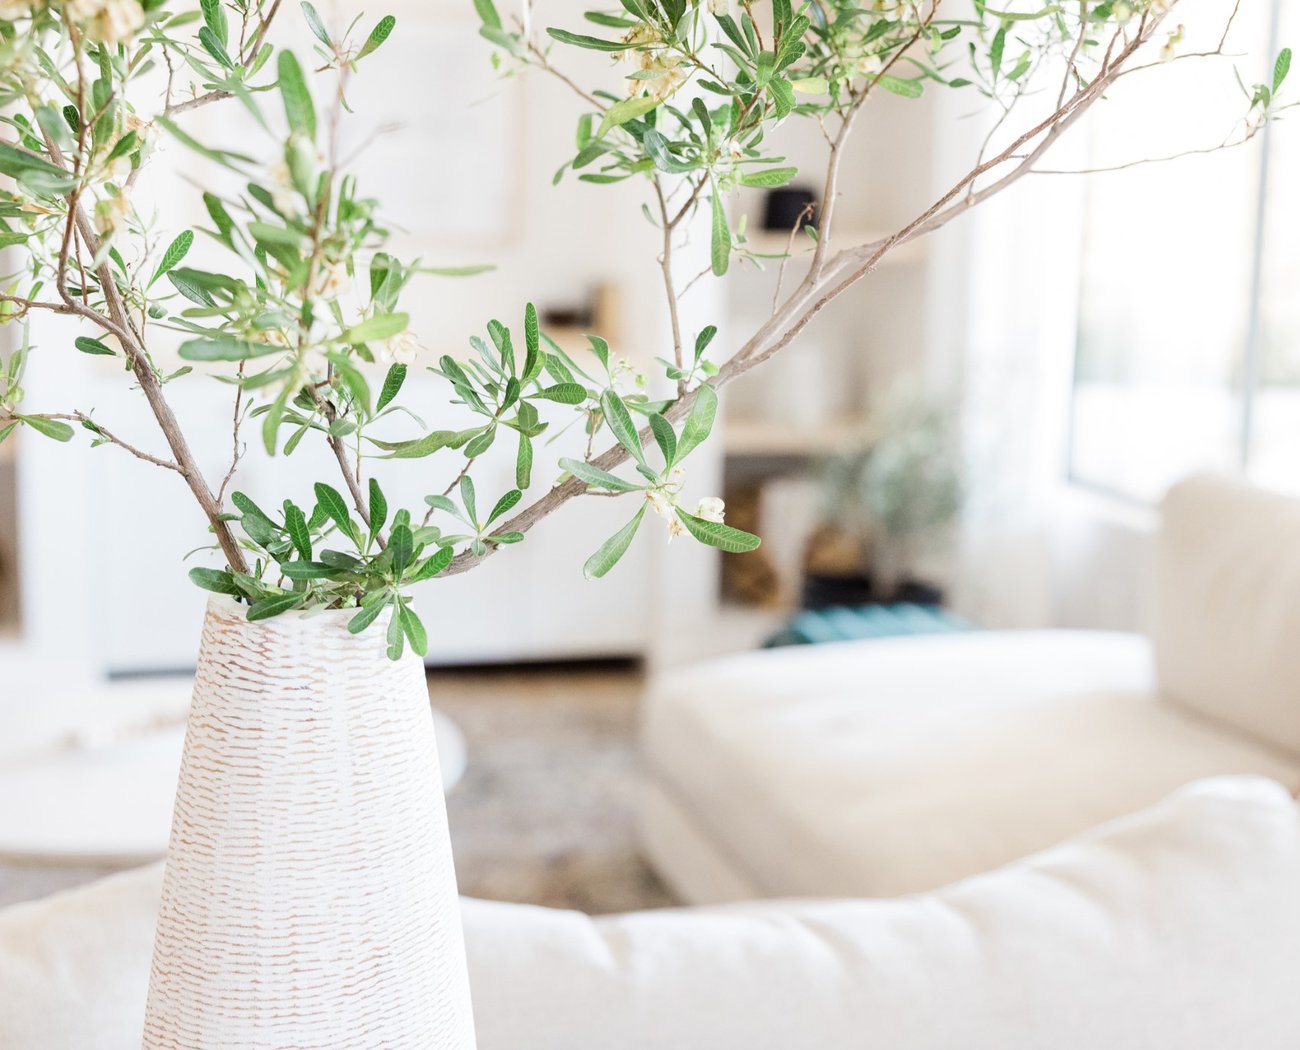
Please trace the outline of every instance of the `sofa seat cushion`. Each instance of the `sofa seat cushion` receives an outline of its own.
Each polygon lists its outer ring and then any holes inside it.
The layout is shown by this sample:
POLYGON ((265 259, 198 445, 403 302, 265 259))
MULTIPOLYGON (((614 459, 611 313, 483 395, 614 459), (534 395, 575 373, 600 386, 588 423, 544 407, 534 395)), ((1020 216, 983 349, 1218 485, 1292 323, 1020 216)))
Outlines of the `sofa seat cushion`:
MULTIPOLYGON (((1150 649, 1138 636, 1102 632, 1026 631, 915 637, 748 653, 670 673, 652 685, 644 712, 643 741, 652 779, 715 843, 730 867, 765 896, 888 896, 926 890, 978 873, 1052 845, 1103 821, 1148 805, 1187 781, 1216 774, 1249 773, 1300 780, 1300 763, 1179 709, 1153 701, 1150 649)), ((673 850, 652 843, 652 860, 674 882, 673 850)))
MULTIPOLYGON (((1282 786, 1252 777, 1205 782, 1037 857, 934 893, 887 901, 777 902, 599 918, 510 904, 465 901, 463 909, 479 1050, 833 1050, 862 1047, 896 1050, 1224 1050, 1294 1050, 1300 1040, 1300 813, 1282 786)), ((151 937, 161 874, 155 866, 0 913, 0 1050, 139 1050, 151 937)))

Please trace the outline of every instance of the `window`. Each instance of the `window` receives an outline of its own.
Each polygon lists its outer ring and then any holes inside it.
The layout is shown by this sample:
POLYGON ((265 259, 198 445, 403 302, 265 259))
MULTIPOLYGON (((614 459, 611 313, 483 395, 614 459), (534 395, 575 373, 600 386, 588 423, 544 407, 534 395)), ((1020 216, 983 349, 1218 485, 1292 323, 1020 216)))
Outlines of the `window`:
MULTIPOLYGON (((1092 176, 1088 187, 1080 305, 1073 381, 1069 468, 1071 479, 1137 501, 1152 502, 1176 479, 1200 468, 1245 469, 1266 484, 1300 492, 1300 202, 1293 189, 1300 179, 1300 121, 1279 121, 1242 146, 1092 176)), ((1100 113, 1093 135, 1094 166, 1102 168, 1239 138, 1245 102, 1225 60, 1187 59, 1135 77, 1112 94, 1119 103, 1100 113)), ((1248 56, 1240 74, 1247 83, 1265 79, 1278 45, 1300 29, 1300 14, 1283 12, 1282 0, 1242 6, 1226 51, 1248 56)), ((1191 10, 1181 52, 1214 48, 1232 4, 1217 0, 1191 10)))

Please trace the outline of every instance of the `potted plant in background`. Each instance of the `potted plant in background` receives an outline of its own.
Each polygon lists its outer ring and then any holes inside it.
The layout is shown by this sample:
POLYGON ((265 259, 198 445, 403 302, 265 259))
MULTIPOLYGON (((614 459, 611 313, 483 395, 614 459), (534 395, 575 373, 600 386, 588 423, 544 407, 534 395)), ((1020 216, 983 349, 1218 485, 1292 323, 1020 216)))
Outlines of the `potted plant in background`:
POLYGON ((821 566, 837 557, 841 568, 832 574, 810 567, 805 583, 805 607, 868 602, 939 604, 943 595, 938 588, 915 577, 917 561, 931 542, 956 520, 962 505, 963 489, 953 413, 912 393, 894 394, 880 415, 875 439, 828 461, 823 471, 824 523, 810 542, 810 561, 821 566))
MULTIPOLYGON (((401 297, 429 268, 390 253, 383 205, 367 196, 338 145, 349 83, 395 28, 393 17, 336 30, 308 2, 292 8, 316 37, 310 59, 277 47, 273 26, 291 12, 280 0, 2 0, 0 14, 5 139, 0 143, 0 238, 17 256, 0 297, 11 331, 42 312, 79 320, 81 335, 35 354, 24 336, 8 353, 0 386, 0 432, 114 446, 187 488, 208 521, 216 561, 190 575, 214 594, 207 611, 168 861, 145 1037, 146 1047, 468 1047, 474 1044, 454 884, 421 661, 427 633, 408 603, 409 588, 477 567, 564 504, 590 493, 630 503, 629 521, 586 561, 589 578, 610 572, 648 517, 726 552, 753 550, 758 539, 724 524, 719 500, 685 503, 682 465, 712 431, 721 388, 787 346, 823 308, 901 245, 940 227, 1025 176, 1072 124, 1166 39, 1173 0, 1108 0, 1030 10, 947 12, 940 3, 743 3, 737 12, 697 0, 624 0, 621 9, 587 13, 587 29, 535 29, 527 1, 518 16, 474 0, 502 73, 533 71, 558 78, 585 101, 574 154, 560 172, 597 184, 636 179, 647 189, 646 217, 661 233, 659 293, 671 333, 659 377, 644 391, 599 334, 579 360, 546 338, 529 306, 513 330, 493 320, 461 360, 445 355, 431 367, 446 389, 446 405, 408 404, 403 395, 414 340, 401 297), (914 99, 929 85, 988 100, 1001 118, 973 166, 912 221, 873 243, 837 245, 833 232, 843 151, 863 106, 885 93, 914 99), (753 333, 684 330, 678 306, 696 278, 721 277, 746 249, 725 202, 737 186, 778 186, 796 176, 773 146, 781 122, 813 120, 827 135, 827 161, 815 230, 792 237, 792 286, 753 333), (141 448, 86 406, 27 404, 23 371, 77 353, 116 358, 158 427, 162 447, 141 448), (161 136, 195 154, 208 222, 202 229, 156 230, 143 220, 133 194, 161 136), (170 397, 175 384, 216 381, 230 386, 234 456, 223 477, 205 475, 170 397), (319 445, 338 470, 313 482, 310 498, 254 502, 237 485, 245 438, 273 457, 319 445), (456 480, 415 507, 393 507, 366 467, 376 458, 422 461, 457 463, 456 480), (254 154, 214 146, 189 114, 216 103, 234 107, 275 146, 254 154), (576 415, 591 438, 584 459, 537 463, 538 437, 567 415, 576 415), (476 482, 476 467, 491 445, 511 443, 516 484, 502 493, 476 482), (604 86, 589 90, 561 68, 568 47, 610 54, 604 86), (676 252, 695 227, 707 228, 711 262, 705 274, 683 274, 676 252), (162 368, 157 348, 177 342, 184 367, 162 368)), ((1250 99, 1246 138, 1267 119, 1290 60, 1288 51, 1250 99)))

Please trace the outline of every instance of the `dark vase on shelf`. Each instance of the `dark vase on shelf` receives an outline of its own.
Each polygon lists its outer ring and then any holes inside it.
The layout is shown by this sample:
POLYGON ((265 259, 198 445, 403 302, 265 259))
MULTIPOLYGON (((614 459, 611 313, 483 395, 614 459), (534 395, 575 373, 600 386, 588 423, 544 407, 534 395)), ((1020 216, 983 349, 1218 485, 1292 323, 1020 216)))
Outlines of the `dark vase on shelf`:
POLYGON ((896 588, 888 601, 895 604, 910 604, 939 606, 943 604, 944 593, 941 588, 923 581, 912 579, 905 579, 896 588))
POLYGON ((872 579, 869 574, 858 574, 838 575, 810 572, 804 578, 801 600, 802 607, 806 609, 817 609, 835 606, 848 606, 869 604, 873 599, 872 594, 873 590, 872 579))
POLYGON ((765 197, 762 224, 763 230, 773 232, 790 232, 797 224, 806 225, 816 223, 816 194, 806 187, 788 186, 768 190, 765 197), (812 210, 805 214, 805 210, 812 204, 812 210))

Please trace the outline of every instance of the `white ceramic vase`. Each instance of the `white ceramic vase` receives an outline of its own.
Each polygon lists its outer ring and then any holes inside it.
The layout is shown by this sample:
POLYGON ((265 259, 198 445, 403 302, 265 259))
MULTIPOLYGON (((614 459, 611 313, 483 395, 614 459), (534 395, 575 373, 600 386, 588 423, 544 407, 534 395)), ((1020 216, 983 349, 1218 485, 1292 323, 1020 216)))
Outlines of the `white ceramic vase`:
POLYGON ((148 997, 144 1048, 155 1050, 474 1050, 474 1036, 459 907, 428 697, 421 662, 411 654, 395 663, 386 658, 383 619, 355 637, 345 629, 350 613, 291 614, 249 624, 245 606, 215 595, 207 609, 172 826, 148 997))

